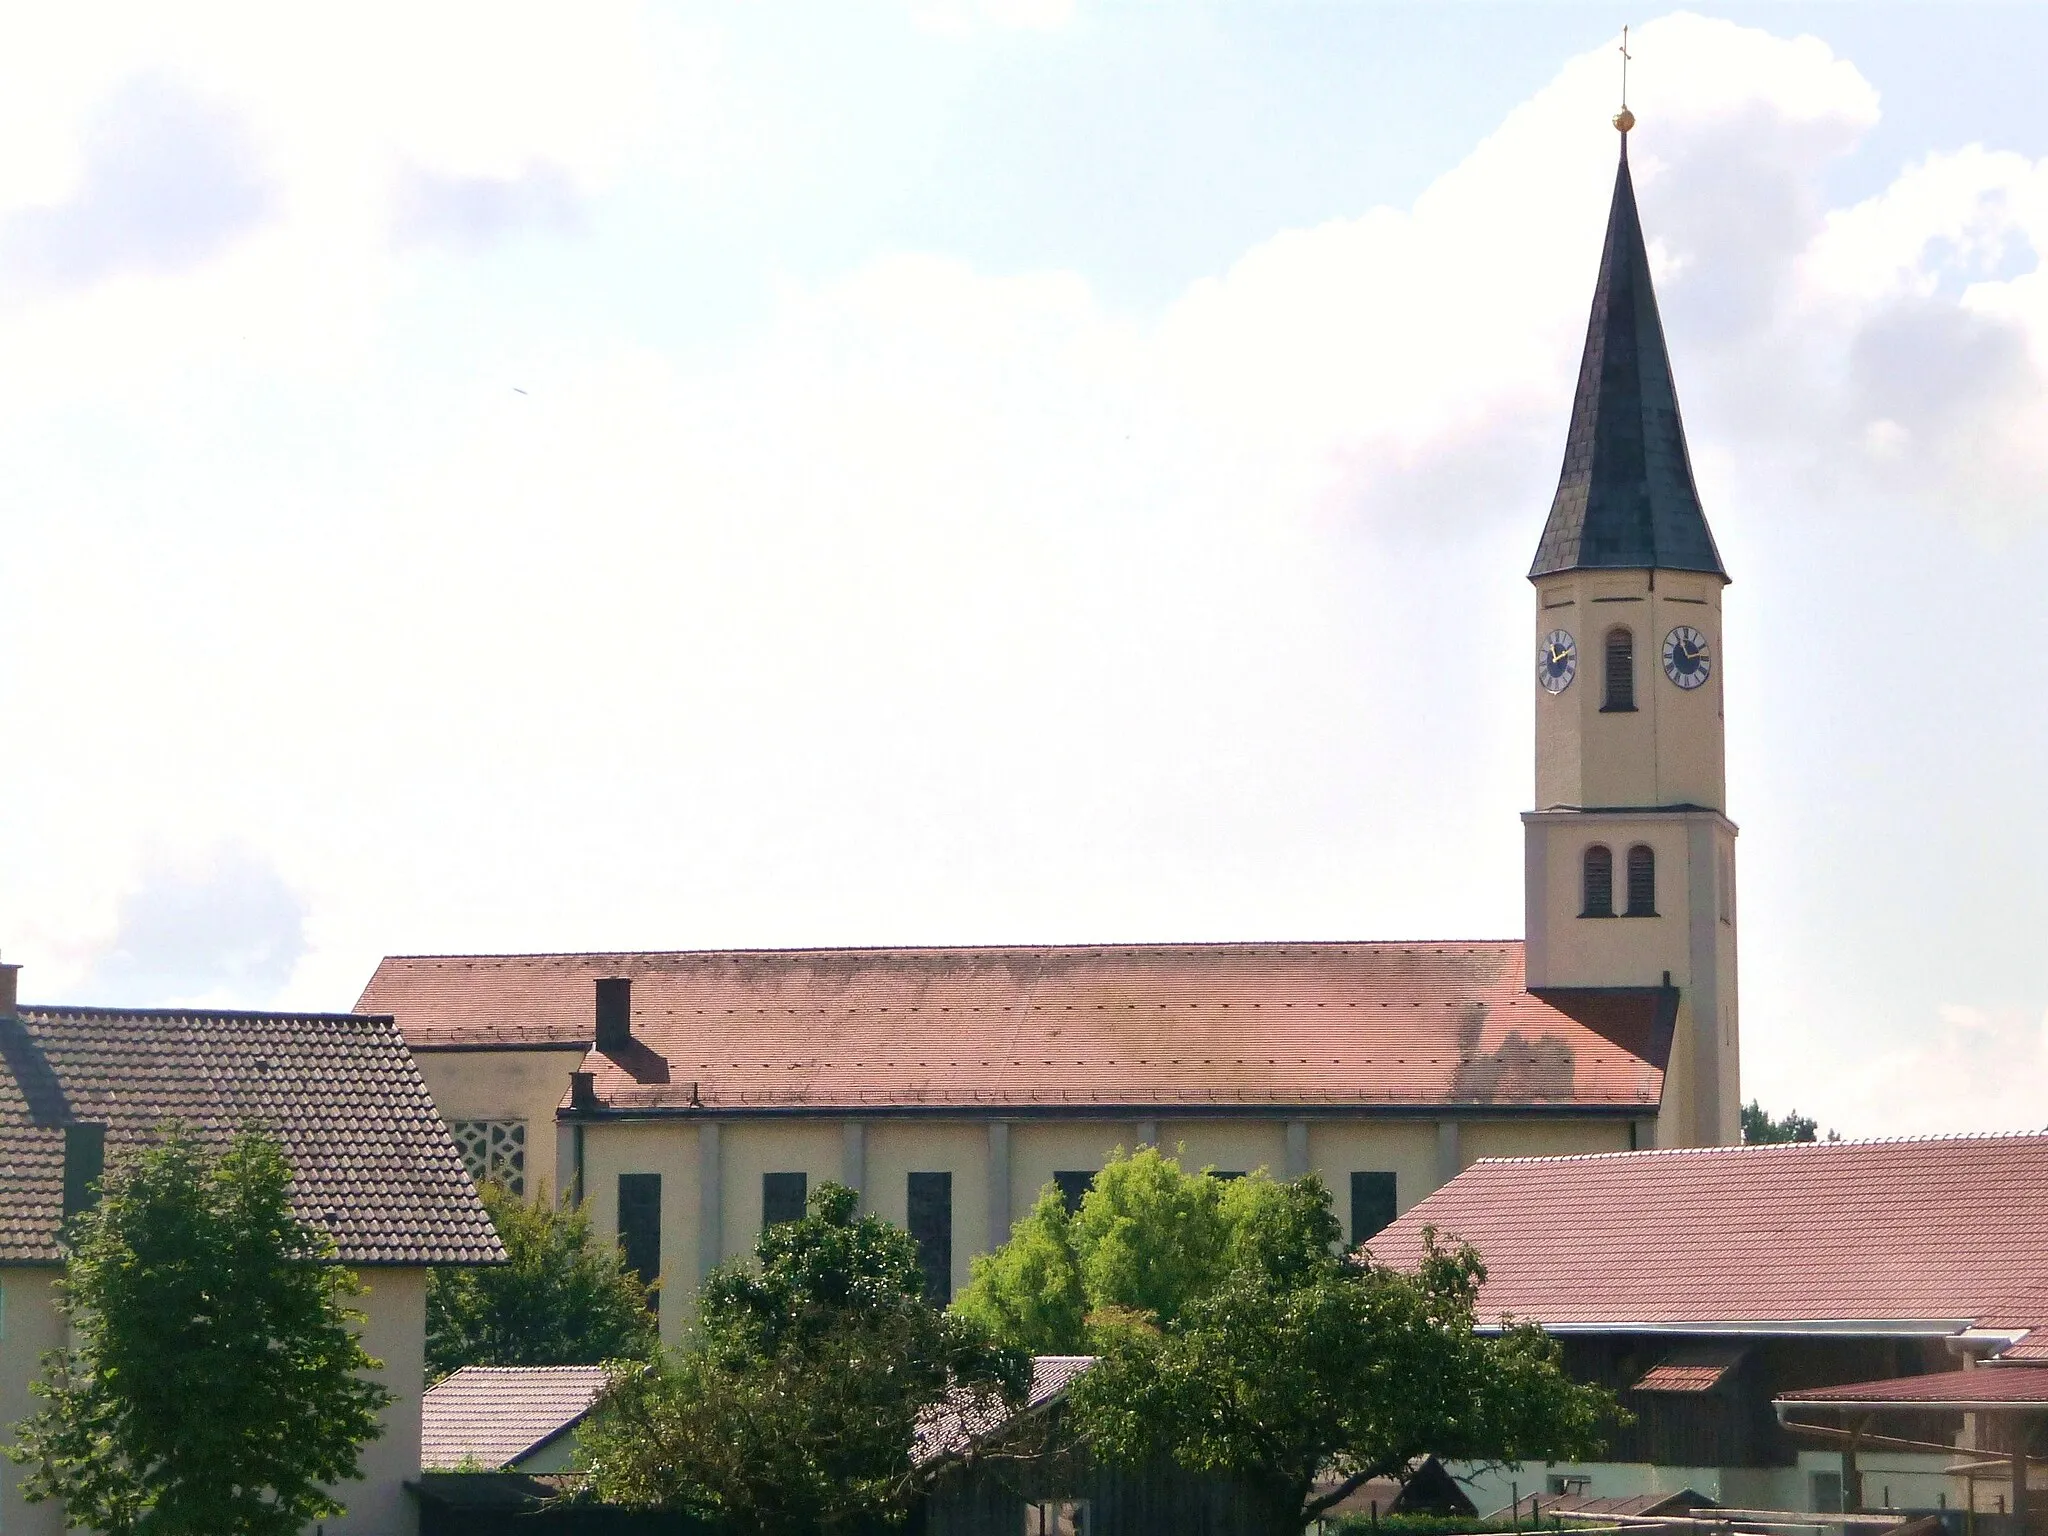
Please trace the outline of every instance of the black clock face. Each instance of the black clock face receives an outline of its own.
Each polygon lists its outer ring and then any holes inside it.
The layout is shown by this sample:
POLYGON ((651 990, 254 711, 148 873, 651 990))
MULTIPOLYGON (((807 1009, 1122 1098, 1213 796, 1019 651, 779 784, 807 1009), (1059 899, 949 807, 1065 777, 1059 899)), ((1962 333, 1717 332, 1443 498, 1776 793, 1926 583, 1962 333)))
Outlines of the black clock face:
POLYGON ((1552 631, 1540 641, 1537 662, 1537 674, 1540 685, 1551 694, 1561 694, 1571 683, 1576 673, 1576 650, 1573 636, 1565 630, 1558 629, 1552 631))
POLYGON ((1705 683, 1710 676, 1711 666, 1707 639, 1700 631, 1688 626, 1679 626, 1670 632, 1663 646, 1663 666, 1668 678, 1681 689, 1694 689, 1705 683))

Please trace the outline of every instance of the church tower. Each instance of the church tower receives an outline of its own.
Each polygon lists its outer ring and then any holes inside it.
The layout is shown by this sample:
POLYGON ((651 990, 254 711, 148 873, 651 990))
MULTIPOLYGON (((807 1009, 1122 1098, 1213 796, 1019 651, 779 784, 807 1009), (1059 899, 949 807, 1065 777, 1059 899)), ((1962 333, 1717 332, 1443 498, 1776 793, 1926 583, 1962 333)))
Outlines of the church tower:
POLYGON ((1671 1147, 1739 1141, 1739 1085, 1733 823, 1725 816, 1721 596, 1728 581, 1695 487, 1625 151, 1633 116, 1620 113, 1621 153, 1558 489, 1529 576, 1536 590, 1536 808, 1525 814, 1527 984, 1531 990, 1669 987, 1676 1007, 1657 1142, 1671 1147))

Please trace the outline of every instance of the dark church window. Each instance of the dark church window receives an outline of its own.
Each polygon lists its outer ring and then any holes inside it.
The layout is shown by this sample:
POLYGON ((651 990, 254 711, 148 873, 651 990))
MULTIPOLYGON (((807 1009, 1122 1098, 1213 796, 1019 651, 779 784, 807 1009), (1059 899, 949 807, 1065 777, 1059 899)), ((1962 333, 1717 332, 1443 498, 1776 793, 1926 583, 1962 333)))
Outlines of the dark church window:
MULTIPOLYGON (((617 1221, 618 1241, 627 1268, 635 1272, 643 1283, 652 1286, 660 1274, 661 1176, 656 1173, 619 1174, 617 1182, 617 1221)), ((649 1297, 650 1305, 658 1305, 659 1295, 658 1290, 649 1297)))
POLYGON ((952 1294, 952 1193, 950 1172, 910 1172, 907 1176, 907 1203, 908 1229, 917 1246, 924 1282, 925 1299, 938 1307, 950 1302, 952 1294))
POLYGON ((1627 857, 1627 901, 1626 916, 1656 916, 1656 885, 1654 852, 1648 845, 1636 844, 1629 849, 1627 857))
POLYGON ((1636 708, 1634 682, 1633 643, 1632 631, 1618 626, 1608 632, 1605 642, 1605 690, 1603 712, 1633 712, 1636 708))
POLYGON ((1611 850, 1603 845, 1593 845, 1585 851, 1583 869, 1583 903, 1581 917, 1613 917, 1613 860, 1611 850))
POLYGON ((1053 1175, 1053 1181, 1060 1193, 1067 1210, 1071 1214, 1078 1212, 1085 1197, 1096 1177, 1095 1171, 1056 1171, 1053 1175))
POLYGON ((807 1175, 803 1172, 769 1172, 762 1175, 762 1224, 764 1228, 780 1223, 798 1220, 804 1217, 807 1194, 807 1175))
POLYGON ((1368 1241, 1392 1223, 1396 1216, 1396 1175, 1389 1171, 1354 1171, 1351 1175, 1351 1239, 1354 1246, 1368 1241))

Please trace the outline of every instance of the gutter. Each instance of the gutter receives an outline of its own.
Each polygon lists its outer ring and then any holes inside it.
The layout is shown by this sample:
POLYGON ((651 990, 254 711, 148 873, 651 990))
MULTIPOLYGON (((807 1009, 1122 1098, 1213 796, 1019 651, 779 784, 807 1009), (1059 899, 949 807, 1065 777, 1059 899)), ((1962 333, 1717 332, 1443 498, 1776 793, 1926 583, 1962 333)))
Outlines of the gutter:
MULTIPOLYGON (((1632 1334, 1663 1336, 1746 1336, 1765 1337, 1810 1336, 1849 1338, 1948 1338, 1969 1329, 1973 1319, 1813 1319, 1725 1321, 1583 1321, 1547 1323, 1533 1317, 1522 1320, 1535 1323, 1547 1333, 1557 1336, 1632 1334)), ((1476 1331, 1485 1334, 1504 1333, 1504 1325, 1483 1323, 1476 1331)))

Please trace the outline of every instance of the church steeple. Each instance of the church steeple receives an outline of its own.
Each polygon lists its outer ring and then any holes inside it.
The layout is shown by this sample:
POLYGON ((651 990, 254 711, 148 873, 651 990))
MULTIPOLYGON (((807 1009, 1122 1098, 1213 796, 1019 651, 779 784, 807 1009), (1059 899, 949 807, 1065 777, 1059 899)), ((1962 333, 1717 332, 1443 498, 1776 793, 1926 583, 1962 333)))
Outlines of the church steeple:
MULTIPOLYGON (((1740 1092, 1736 957, 1735 828, 1725 812, 1722 601, 1727 580, 1694 485, 1630 177, 1624 140, 1561 479, 1530 577, 1534 588, 1535 808, 1525 814, 1526 982, 1532 990, 1659 988, 1672 1005, 1664 1094, 1654 1134, 1661 1145, 1711 1144, 1738 1141, 1740 1092)), ((1625 137, 1635 121, 1625 106, 1614 122, 1625 137)))
POLYGON ((1625 110, 1616 120, 1622 146, 1588 331, 1572 411, 1562 475, 1529 577, 1592 569, 1657 569, 1703 572, 1727 579, 1695 486, 1625 150, 1633 116, 1625 110))

